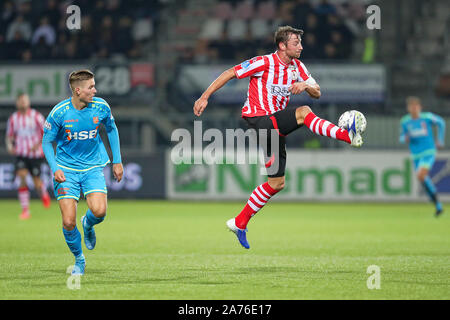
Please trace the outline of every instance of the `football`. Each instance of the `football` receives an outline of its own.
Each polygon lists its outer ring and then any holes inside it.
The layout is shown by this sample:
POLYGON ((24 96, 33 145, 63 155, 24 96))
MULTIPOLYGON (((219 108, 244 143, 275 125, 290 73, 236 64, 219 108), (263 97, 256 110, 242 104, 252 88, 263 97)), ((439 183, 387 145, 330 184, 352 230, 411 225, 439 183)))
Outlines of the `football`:
POLYGON ((354 110, 350 110, 345 112, 344 112, 340 117, 338 121, 338 125, 340 128, 355 132, 358 131, 358 133, 362 133, 366 130, 367 122, 365 117, 360 111, 354 110))

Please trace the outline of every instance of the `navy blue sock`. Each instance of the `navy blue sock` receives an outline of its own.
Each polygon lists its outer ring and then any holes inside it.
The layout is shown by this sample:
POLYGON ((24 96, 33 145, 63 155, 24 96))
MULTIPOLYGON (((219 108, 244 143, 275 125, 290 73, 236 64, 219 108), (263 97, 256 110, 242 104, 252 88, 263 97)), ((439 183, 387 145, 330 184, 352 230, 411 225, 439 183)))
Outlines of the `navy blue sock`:
POLYGON ((70 250, 74 255, 76 258, 82 254, 81 235, 76 226, 73 230, 70 231, 66 230, 63 226, 63 233, 67 244, 70 250))
POLYGON ((89 228, 93 227, 95 225, 100 223, 104 220, 105 216, 101 217, 100 218, 95 216, 89 208, 86 213, 86 226, 89 228))

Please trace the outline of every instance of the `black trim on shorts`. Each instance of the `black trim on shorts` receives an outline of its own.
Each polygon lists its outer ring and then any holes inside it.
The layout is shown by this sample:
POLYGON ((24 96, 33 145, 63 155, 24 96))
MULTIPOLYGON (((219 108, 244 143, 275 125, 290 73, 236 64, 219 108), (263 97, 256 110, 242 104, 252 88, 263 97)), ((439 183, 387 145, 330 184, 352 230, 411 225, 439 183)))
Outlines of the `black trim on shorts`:
POLYGON ((286 161, 287 156, 286 151, 286 136, 302 126, 297 124, 296 115, 295 117, 296 108, 287 108, 271 115, 251 117, 242 117, 247 123, 249 127, 257 131, 258 143, 263 148, 264 152, 266 167, 268 169, 268 173, 272 170, 276 171, 267 175, 270 177, 281 177, 285 175, 286 161), (274 154, 272 154, 270 130, 276 129, 278 134, 279 142, 278 150, 274 150, 274 154), (259 130, 263 129, 268 130, 265 139, 265 144, 266 148, 264 147, 264 143, 261 145, 259 130))

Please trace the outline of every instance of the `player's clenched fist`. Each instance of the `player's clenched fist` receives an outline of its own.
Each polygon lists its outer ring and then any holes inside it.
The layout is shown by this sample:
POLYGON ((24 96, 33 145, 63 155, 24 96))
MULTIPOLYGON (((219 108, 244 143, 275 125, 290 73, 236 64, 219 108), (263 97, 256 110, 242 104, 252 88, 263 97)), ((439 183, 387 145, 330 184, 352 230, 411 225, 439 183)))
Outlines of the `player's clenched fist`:
POLYGON ((54 177, 56 182, 60 183, 66 181, 65 176, 62 170, 61 169, 56 171, 55 170, 54 177))
POLYGON ((200 97, 195 103, 194 106, 193 111, 194 109, 194 113, 196 116, 200 116, 206 107, 208 103, 208 100, 205 98, 200 97))
POLYGON ((122 180, 123 174, 123 165, 120 163, 114 163, 113 166, 113 174, 118 183, 119 182, 122 180))
POLYGON ((295 82, 295 83, 291 85, 288 89, 292 94, 299 94, 306 90, 308 87, 308 85, 304 82, 295 82))

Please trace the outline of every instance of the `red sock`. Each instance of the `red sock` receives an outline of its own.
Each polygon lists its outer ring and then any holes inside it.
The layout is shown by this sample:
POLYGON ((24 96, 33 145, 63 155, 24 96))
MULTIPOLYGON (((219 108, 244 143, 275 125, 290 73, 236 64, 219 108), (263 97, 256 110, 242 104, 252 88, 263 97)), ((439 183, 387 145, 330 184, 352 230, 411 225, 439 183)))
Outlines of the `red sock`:
POLYGON ((20 187, 18 190, 18 196, 20 204, 21 204, 22 210, 28 210, 29 206, 30 198, 30 194, 27 186, 24 187, 20 187))
POLYGON ((304 124, 314 133, 318 135, 325 136, 346 142, 350 144, 351 142, 350 137, 349 139, 348 131, 340 128, 328 121, 320 118, 316 116, 312 111, 304 118, 304 124))
POLYGON ((251 217, 259 211, 267 202, 270 198, 279 191, 275 190, 266 182, 256 188, 252 193, 246 205, 241 212, 235 219, 235 223, 237 227, 241 229, 245 229, 251 217))

